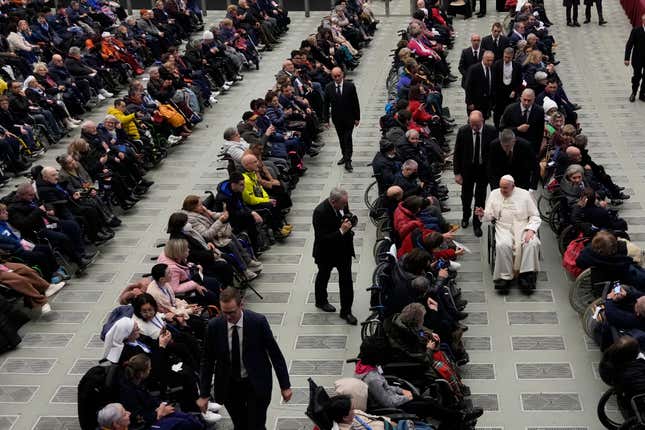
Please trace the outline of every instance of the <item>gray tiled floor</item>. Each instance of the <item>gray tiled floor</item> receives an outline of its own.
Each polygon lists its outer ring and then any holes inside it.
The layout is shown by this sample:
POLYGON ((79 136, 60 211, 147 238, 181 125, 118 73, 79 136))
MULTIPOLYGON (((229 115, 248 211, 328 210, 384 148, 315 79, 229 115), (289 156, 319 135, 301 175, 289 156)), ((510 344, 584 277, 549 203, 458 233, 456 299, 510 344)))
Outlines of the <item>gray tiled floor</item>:
MULTIPOLYGON (((100 259, 84 278, 77 279, 51 302, 56 314, 27 325, 23 331, 24 341, 18 350, 0 358, 0 429, 76 430, 75 386, 83 370, 103 352, 96 333, 123 285, 148 270, 159 240, 163 238, 166 219, 188 193, 211 189, 224 175, 216 158, 223 128, 235 124, 251 98, 261 96, 272 84, 272 76, 292 48, 313 30, 322 14, 306 19, 294 12, 291 32, 274 52, 265 55, 261 73, 248 73, 243 83, 221 99, 221 103, 209 112, 199 130, 154 173, 155 191, 127 215, 116 239, 103 248, 100 259)), ((560 267, 553 237, 546 229, 541 233, 546 251, 538 291, 530 301, 515 293, 503 299, 492 292, 489 270, 482 265, 482 249, 469 230, 459 233, 474 253, 464 259, 460 285, 471 302, 467 323, 471 326, 466 340, 472 363, 463 370, 476 402, 488 411, 480 421, 482 429, 599 429, 595 414, 595 404, 604 388, 593 368, 600 358, 596 347, 584 337, 578 319, 567 303, 568 283, 560 267)), ((381 116, 385 99, 383 84, 389 68, 388 51, 394 46, 397 30, 406 24, 407 1, 392 4, 393 18, 382 18, 381 29, 354 74, 365 117, 355 135, 356 157, 354 174, 348 174, 334 164, 339 152, 332 131, 324 137, 328 144, 320 156, 308 162, 309 170, 294 193, 295 206, 291 216, 296 229, 287 243, 275 246, 264 258, 266 270, 256 284, 267 300, 249 300, 248 306, 267 315, 291 369, 295 394, 292 404, 281 404, 276 390, 270 410, 268 428, 311 429, 303 414, 307 399, 306 378, 313 374, 317 382, 329 388, 341 374, 350 376, 353 367, 343 361, 356 354, 360 340, 359 329, 345 325, 336 315, 320 314, 312 304, 313 280, 316 270, 311 258, 312 236, 309 219, 312 209, 334 185, 341 183, 350 190, 351 204, 362 220, 355 241, 359 257, 353 267, 356 283, 356 313, 359 318, 367 317, 368 298, 364 288, 369 285, 373 268, 371 253, 375 235, 362 202, 362 192, 372 178, 366 165, 378 145, 377 117, 381 116)), ((558 68, 571 98, 584 105, 580 120, 589 136, 592 153, 606 161, 610 172, 621 171, 634 196, 627 207, 636 242, 645 242, 645 218, 641 216, 643 192, 640 170, 645 163, 645 152, 630 153, 629 147, 643 141, 643 129, 634 122, 645 117, 645 105, 627 103, 627 71, 622 65, 620 50, 609 49, 623 44, 629 28, 618 3, 605 4, 608 27, 563 28, 562 9, 556 0, 547 0, 562 63, 558 68)), ((457 48, 461 49, 472 31, 484 32, 497 17, 493 11, 486 19, 454 20, 458 35, 457 48)), ((460 88, 446 90, 445 101, 459 121, 464 121, 463 94, 460 88)), ((458 190, 452 183, 449 219, 459 220, 458 190)), ((456 70, 459 49, 455 49, 449 56, 456 70)), ((60 150, 56 148, 45 156, 49 164, 60 150)), ((336 285, 330 285, 330 298, 337 301, 336 285)), ((220 427, 230 429, 230 422, 224 421, 220 427)), ((375 7, 382 11, 383 3, 375 1, 375 7)))

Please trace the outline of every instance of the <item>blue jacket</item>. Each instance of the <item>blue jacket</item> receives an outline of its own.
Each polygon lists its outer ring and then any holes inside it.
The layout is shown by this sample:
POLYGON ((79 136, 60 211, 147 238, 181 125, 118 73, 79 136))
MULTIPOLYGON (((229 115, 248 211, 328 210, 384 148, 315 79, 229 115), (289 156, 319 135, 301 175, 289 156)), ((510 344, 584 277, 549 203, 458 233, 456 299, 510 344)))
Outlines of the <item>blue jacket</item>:
POLYGON ((626 297, 619 301, 615 301, 608 299, 605 304, 605 314, 608 322, 617 329, 636 329, 645 330, 645 320, 637 316, 634 311, 634 304, 636 303, 637 299, 644 295, 644 293, 634 289, 630 289, 628 292, 626 297))
POLYGON ((17 249, 21 249, 20 237, 15 234, 9 226, 6 221, 0 221, 0 249, 6 250, 13 251, 17 249))

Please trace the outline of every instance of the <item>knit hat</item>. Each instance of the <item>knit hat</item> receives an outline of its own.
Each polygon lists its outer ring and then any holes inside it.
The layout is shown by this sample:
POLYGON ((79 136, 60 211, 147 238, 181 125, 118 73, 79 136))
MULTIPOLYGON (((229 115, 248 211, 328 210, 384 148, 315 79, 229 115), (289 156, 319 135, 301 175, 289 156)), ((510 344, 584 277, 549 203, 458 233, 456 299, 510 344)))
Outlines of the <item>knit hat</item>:
POLYGON ((214 36, 212 32, 207 30, 203 32, 202 40, 213 40, 214 38, 214 36))
POLYGON ((545 113, 554 108, 557 109, 558 107, 557 103, 548 97, 545 97, 543 103, 543 108, 545 113))
POLYGON ((112 36, 111 33, 110 33, 106 31, 107 32, 102 32, 101 37, 103 38, 107 38, 112 36))

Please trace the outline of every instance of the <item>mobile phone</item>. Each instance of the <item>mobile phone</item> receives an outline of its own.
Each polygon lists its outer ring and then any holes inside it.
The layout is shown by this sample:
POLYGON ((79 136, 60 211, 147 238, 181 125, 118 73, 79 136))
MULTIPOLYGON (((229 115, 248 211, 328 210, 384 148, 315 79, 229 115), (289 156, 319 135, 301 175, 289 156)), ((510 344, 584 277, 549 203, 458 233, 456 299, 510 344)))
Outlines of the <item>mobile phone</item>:
POLYGON ((613 291, 615 294, 619 294, 621 292, 621 288, 620 285, 618 285, 614 287, 613 291))

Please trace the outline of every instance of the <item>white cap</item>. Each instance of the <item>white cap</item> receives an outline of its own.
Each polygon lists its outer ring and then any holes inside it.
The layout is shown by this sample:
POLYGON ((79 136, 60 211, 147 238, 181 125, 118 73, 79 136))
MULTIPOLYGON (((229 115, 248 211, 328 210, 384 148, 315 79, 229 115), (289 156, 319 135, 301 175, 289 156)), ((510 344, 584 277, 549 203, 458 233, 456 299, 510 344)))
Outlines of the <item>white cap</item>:
POLYGON ((515 184, 514 178, 510 175, 506 174, 508 175, 503 175, 500 180, 501 183, 501 181, 505 181, 509 182, 513 184, 515 184))
POLYGON ((212 32, 207 30, 203 32, 202 40, 213 40, 214 38, 214 36, 212 32))

